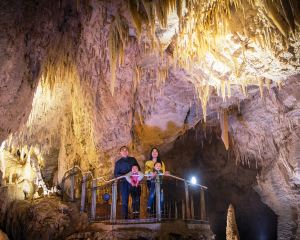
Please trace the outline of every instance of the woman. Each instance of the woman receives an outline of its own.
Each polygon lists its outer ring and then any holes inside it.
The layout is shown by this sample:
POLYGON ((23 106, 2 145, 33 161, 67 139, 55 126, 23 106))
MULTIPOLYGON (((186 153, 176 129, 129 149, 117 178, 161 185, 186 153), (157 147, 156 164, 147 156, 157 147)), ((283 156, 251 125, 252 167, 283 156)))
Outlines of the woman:
MULTIPOLYGON (((167 171, 165 171, 165 166, 164 162, 161 161, 158 149, 156 148, 152 148, 150 152, 150 157, 148 161, 146 161, 145 166, 145 175, 148 175, 147 181, 147 185, 149 192, 149 198, 148 202, 147 211, 148 213, 153 212, 153 208, 151 211, 151 207, 150 207, 153 201, 154 195, 155 185, 155 181, 152 181, 156 178, 157 174, 157 171, 155 171, 154 166, 157 164, 155 163, 160 163, 160 175, 161 173, 165 175, 169 174, 169 172, 167 171), (151 200, 152 198, 152 202, 151 200)), ((161 203, 163 202, 163 198, 161 193, 161 203)))
POLYGON ((150 188, 149 196, 147 206, 147 211, 150 215, 151 213, 151 207, 153 206, 156 190, 156 183, 158 182, 160 185, 160 202, 161 210, 163 210, 163 197, 162 180, 162 176, 159 175, 162 174, 162 163, 158 161, 154 164, 153 172, 154 174, 150 182, 151 183, 150 188))
MULTIPOLYGON (((162 162, 160 158, 158 149, 154 147, 154 148, 151 149, 150 154, 150 160, 146 161, 145 166, 145 175, 149 175, 153 175, 154 164, 157 162, 161 162, 162 166, 161 171, 162 169, 162 173, 165 173, 165 166, 163 162, 162 162)), ((151 181, 152 177, 150 176, 147 179, 147 186, 150 191, 151 184, 151 181)))

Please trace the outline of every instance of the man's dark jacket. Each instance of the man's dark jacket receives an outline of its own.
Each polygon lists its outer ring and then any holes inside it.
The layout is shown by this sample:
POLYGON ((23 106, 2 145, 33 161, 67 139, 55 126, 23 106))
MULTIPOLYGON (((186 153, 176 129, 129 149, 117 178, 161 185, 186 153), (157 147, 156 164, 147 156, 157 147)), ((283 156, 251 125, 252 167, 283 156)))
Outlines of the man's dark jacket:
POLYGON ((126 174, 131 171, 132 166, 137 164, 140 171, 140 168, 136 159, 133 157, 127 156, 129 157, 119 159, 115 164, 114 175, 116 177, 118 177, 126 174))

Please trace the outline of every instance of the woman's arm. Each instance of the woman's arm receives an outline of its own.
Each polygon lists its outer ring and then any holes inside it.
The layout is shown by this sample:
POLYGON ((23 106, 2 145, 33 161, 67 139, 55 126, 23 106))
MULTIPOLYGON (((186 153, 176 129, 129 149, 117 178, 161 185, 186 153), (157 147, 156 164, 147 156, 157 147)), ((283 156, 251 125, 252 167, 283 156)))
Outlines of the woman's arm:
POLYGON ((145 174, 150 174, 152 172, 153 168, 153 166, 151 166, 152 161, 146 161, 145 166, 145 174))
POLYGON ((162 164, 162 172, 165 173, 165 165, 163 161, 162 164))

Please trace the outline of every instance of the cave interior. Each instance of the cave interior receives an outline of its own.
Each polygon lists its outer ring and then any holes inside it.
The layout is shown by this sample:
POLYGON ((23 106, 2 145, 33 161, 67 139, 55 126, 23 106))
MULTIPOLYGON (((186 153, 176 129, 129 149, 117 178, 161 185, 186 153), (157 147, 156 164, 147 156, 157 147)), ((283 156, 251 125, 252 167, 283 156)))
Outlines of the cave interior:
MULTIPOLYGON (((191 204, 205 220, 211 231, 210 237, 190 234, 188 239, 266 240, 281 239, 300 239, 300 14, 300 0, 210 0, 206 1, 184 0, 16 0, 0 0, 0 226, 0 239, 167 239, 161 236, 141 235, 132 231, 112 234, 90 230, 90 210, 80 209, 80 198, 84 172, 93 178, 113 179, 115 163, 120 157, 120 147, 127 146, 130 156, 135 156, 143 173, 152 147, 157 148, 169 174, 185 179, 189 184, 192 175, 199 186, 205 186, 205 195, 197 195, 191 204), (80 179, 66 180, 66 174, 76 166, 82 174, 80 179), (204 218, 202 207, 202 200, 206 202, 204 218)), ((141 215, 146 214, 147 188, 142 186, 141 201, 141 215)), ((177 188, 171 185, 163 189, 166 196, 177 188)), ((182 216, 189 214, 187 204, 181 206, 182 216)), ((169 218, 175 211, 174 205, 169 204, 169 218)), ((168 235, 168 239, 180 239, 175 232, 168 235)), ((87 191, 87 199, 92 199, 92 192, 87 191)))

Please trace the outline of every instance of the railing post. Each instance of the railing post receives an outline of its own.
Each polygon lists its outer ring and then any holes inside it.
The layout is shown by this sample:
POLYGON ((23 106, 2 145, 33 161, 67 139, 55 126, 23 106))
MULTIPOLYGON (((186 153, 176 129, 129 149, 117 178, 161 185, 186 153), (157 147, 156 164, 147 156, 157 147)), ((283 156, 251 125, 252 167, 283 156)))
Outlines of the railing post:
POLYGON ((195 218, 194 213, 194 204, 193 197, 193 193, 191 193, 191 219, 194 219, 195 218))
POLYGON ((117 221, 116 220, 117 200, 117 180, 115 180, 112 185, 112 195, 111 212, 110 221, 113 222, 117 221))
POLYGON ((71 172, 71 190, 70 188, 71 201, 74 201, 74 195, 75 181, 74 166, 71 172))
POLYGON ((61 199, 63 202, 64 198, 64 191, 65 193, 64 184, 65 180, 63 176, 63 178, 61 184, 61 199))
POLYGON ((91 210, 91 220, 95 220, 96 216, 96 204, 97 188, 97 181, 98 180, 94 179, 92 181, 92 195, 91 210))
POLYGON ((184 221, 185 217, 185 202, 186 201, 182 200, 182 218, 184 221))
POLYGON ((81 192, 81 204, 80 211, 83 212, 84 212, 85 208, 86 191, 86 187, 87 175, 83 175, 82 181, 81 192))
POLYGON ((205 201, 205 195, 204 195, 205 193, 203 188, 201 188, 200 193, 200 204, 201 204, 200 208, 201 210, 200 214, 201 220, 205 220, 204 221, 206 220, 206 216, 205 201))
POLYGON ((177 205, 177 201, 175 201, 175 219, 178 219, 178 212, 177 205))
POLYGON ((155 182, 156 199, 156 216, 159 221, 161 220, 161 193, 160 184, 160 180, 159 176, 157 176, 155 182))
POLYGON ((186 181, 185 183, 185 192, 186 208, 186 219, 190 219, 190 215, 189 200, 189 194, 188 185, 186 181))

